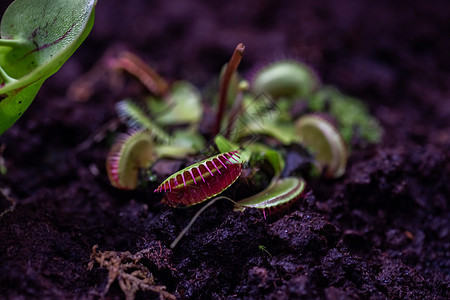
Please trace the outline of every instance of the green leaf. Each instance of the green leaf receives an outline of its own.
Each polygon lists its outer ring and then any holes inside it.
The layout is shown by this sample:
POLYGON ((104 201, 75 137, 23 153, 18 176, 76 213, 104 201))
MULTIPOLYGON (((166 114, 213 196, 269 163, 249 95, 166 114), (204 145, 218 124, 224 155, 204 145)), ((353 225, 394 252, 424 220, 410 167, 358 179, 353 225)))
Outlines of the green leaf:
MULTIPOLYGON (((221 135, 220 134, 215 137, 214 141, 218 148, 220 152, 228 152, 237 150, 241 147, 231 142, 221 135)), ((239 161, 242 163, 246 163, 250 158, 252 154, 252 150, 248 147, 247 147, 242 150, 240 150, 240 155, 239 161)))
POLYGON ((252 90, 255 95, 259 95, 261 93, 266 93, 270 96, 276 99, 282 97, 287 97, 291 99, 307 96, 319 86, 318 80, 313 70, 301 63, 293 60, 282 60, 267 65, 260 70, 253 79, 252 86, 252 90))
POLYGON ((173 134, 172 135, 172 144, 191 148, 195 151, 197 152, 205 148, 205 142, 206 144, 204 137, 199 133, 191 128, 187 128, 189 129, 180 129, 174 130, 173 134))
POLYGON ((274 178, 279 178, 279 177, 285 166, 285 162, 283 158, 279 152, 275 150, 270 150, 265 153, 265 157, 269 162, 272 166, 274 170, 274 178))
POLYGON ((250 150, 252 155, 250 165, 254 160, 258 164, 265 160, 270 163, 272 167, 274 172, 274 176, 272 180, 273 181, 277 180, 280 176, 282 171, 283 171, 285 166, 285 162, 280 152, 270 148, 264 144, 258 143, 252 143, 247 146, 247 149, 250 150))
POLYGON ((378 143, 381 139, 383 134, 383 130, 376 118, 370 115, 369 111, 361 100, 343 94, 335 88, 328 86, 324 86, 310 97, 308 98, 309 108, 313 111, 318 111, 327 112, 333 115, 339 123, 340 131, 347 144, 350 144, 351 139, 356 135, 370 143, 378 143))
POLYGON ((297 140, 296 134, 294 128, 291 123, 286 122, 268 121, 270 120, 263 121, 255 120, 244 125, 239 128, 239 138, 250 136, 259 135, 265 135, 270 136, 276 139, 280 142, 285 145, 289 145, 297 140))
POLYGON ((155 151, 157 155, 158 158, 168 158, 183 159, 190 155, 193 155, 198 152, 191 147, 190 147, 182 145, 170 144, 160 144, 155 146, 155 151))
MULTIPOLYGON (((197 88, 188 82, 186 81, 177 81, 171 87, 168 96, 164 99, 170 107, 167 111, 156 116, 156 122, 162 125, 191 124, 200 122, 203 112, 203 107, 201 103, 201 95, 197 88)), ((153 109, 151 113, 155 113, 153 109)))
POLYGON ((338 129, 328 120, 321 116, 313 114, 301 116, 296 122, 295 126, 301 142, 304 145, 310 150, 321 169, 326 168, 324 176, 332 178, 337 178, 343 175, 345 172, 348 156, 345 143, 338 129))
POLYGON ((239 149, 239 146, 231 142, 221 135, 219 133, 214 139, 214 141, 218 148, 220 152, 227 152, 234 151, 239 149))
POLYGON ((288 113, 288 106, 283 97, 282 102, 274 102, 270 99, 266 97, 261 97, 255 98, 247 96, 244 99, 244 106, 241 114, 235 124, 234 132, 232 134, 233 140, 238 141, 244 138, 253 137, 257 137, 261 135, 267 135, 275 138, 283 144, 288 145, 296 140, 296 134, 292 125, 292 121, 288 113))
POLYGON ((16 0, 6 10, 1 21, 0 30, 0 134, 12 126, 32 102, 43 82, 60 68, 81 44, 89 33, 93 25, 96 0, 41 0, 37 1, 29 0, 16 0))
POLYGON ((170 144, 156 145, 155 149, 158 157, 165 157, 183 159, 190 155, 197 153, 205 147, 205 141, 203 137, 198 132, 187 129, 179 129, 175 130, 170 141, 170 144))
POLYGON ((268 187, 261 192, 237 202, 234 207, 234 211, 242 211, 250 207, 265 210, 276 210, 284 208, 284 206, 291 204, 297 200, 302 195, 305 190, 306 184, 302 178, 290 177, 285 177, 274 182, 268 187))
POLYGON ((120 119, 130 128, 139 130, 144 129, 148 130, 155 138, 164 143, 169 143, 170 137, 159 125, 152 121, 143 109, 129 99, 124 100, 120 101, 116 104, 116 110, 118 114, 120 119))

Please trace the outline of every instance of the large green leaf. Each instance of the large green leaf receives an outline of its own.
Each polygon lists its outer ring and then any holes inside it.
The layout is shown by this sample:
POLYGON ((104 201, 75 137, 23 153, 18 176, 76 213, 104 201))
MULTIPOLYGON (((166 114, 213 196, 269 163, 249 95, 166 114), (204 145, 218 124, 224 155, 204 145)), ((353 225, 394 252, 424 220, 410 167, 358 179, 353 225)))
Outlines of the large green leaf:
POLYGON ((32 102, 43 82, 50 76, 60 69, 65 62, 74 52, 89 34, 94 22, 94 10, 97 0, 16 0, 6 10, 1 21, 0 30, 0 134, 12 126, 32 102))

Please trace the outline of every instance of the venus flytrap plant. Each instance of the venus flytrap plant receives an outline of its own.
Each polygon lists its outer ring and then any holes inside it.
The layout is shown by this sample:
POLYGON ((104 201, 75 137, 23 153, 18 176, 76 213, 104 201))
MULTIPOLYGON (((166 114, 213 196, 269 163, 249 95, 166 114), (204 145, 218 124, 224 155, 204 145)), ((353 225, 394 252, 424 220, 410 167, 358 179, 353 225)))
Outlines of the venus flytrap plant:
POLYGON ((93 25, 96 0, 42 0, 38 1, 26 0, 15 0, 7 9, 2 18, 0 28, 0 135, 15 123, 31 103, 45 80, 57 71, 82 43, 89 33, 93 25))
MULTIPOLYGON (((204 160, 175 173, 165 180, 154 192, 166 191, 166 198, 162 201, 173 207, 188 206, 198 204, 220 194, 233 184, 240 175, 242 170, 242 165, 263 146, 252 146, 243 151, 243 155, 239 157, 240 151, 234 151, 222 153, 204 160), (222 161, 223 159, 227 160, 230 164, 222 161), (222 164, 214 164, 215 160, 222 164), (227 155, 233 162, 226 159, 227 155), (202 171, 202 167, 208 171, 202 171), (208 169, 208 164, 212 165, 208 169), (213 166, 217 172, 214 172, 213 166)), ((262 210, 265 219, 266 217, 266 211, 270 213, 276 213, 286 209, 298 200, 305 191, 305 180, 293 177, 278 179, 280 173, 284 166, 284 162, 279 154, 269 150, 263 153, 258 152, 257 155, 266 157, 272 165, 275 173, 272 181, 268 188, 253 196, 237 202, 225 196, 220 196, 215 198, 200 209, 172 243, 169 247, 174 248, 201 214, 218 200, 225 199, 234 203, 234 211, 242 211, 247 208, 256 208, 262 210)), ((217 136, 215 140, 219 148, 232 149, 236 147, 233 144, 221 136, 217 136)))
MULTIPOLYGON (((246 114, 241 114, 241 124, 245 124, 243 128, 236 127, 238 132, 236 141, 248 134, 267 135, 272 136, 286 145, 303 139, 303 143, 307 143, 314 139, 300 137, 319 134, 319 139, 323 140, 323 134, 310 126, 300 131, 302 135, 297 133, 287 111, 288 107, 280 108, 269 99, 265 101, 255 101, 249 93, 243 101, 238 101, 233 105, 237 112, 243 110, 246 114), (239 110, 238 106, 250 103, 254 104, 239 110)), ((161 124, 160 117, 151 118, 138 106, 130 101, 123 101, 118 104, 118 111, 121 118, 132 128, 145 129, 155 137, 155 141, 163 141, 154 143, 153 148, 158 157, 167 156, 177 158, 182 158, 189 154, 195 154, 189 150, 194 148, 188 143, 183 148, 175 143, 169 142, 170 138, 161 127, 187 122, 183 114, 175 112, 161 124)), ((316 88, 317 82, 313 73, 304 65, 290 61, 281 61, 261 70, 255 78, 257 85, 268 87, 264 92, 270 93, 282 97, 296 97, 316 88), (294 91, 299 84, 302 91, 294 91), (290 82, 286 77, 294 77, 290 82)), ((170 177, 156 191, 171 190, 172 185, 176 187, 178 198, 186 197, 187 201, 176 200, 166 201, 172 206, 179 202, 188 205, 201 202, 218 194, 226 188, 218 186, 215 192, 200 196, 196 195, 200 200, 194 202, 192 194, 197 190, 189 188, 185 181, 181 186, 182 179, 186 180, 186 170, 181 170, 170 177), (188 196, 180 196, 183 188, 188 188, 188 196)), ((257 158, 268 161, 272 166, 274 173, 272 183, 277 182, 284 167, 284 161, 278 152, 260 144, 250 143, 245 148, 245 157, 252 162, 260 163, 257 158)), ((224 113, 220 111, 227 101, 227 94, 230 89, 236 88, 237 83, 232 80, 243 53, 244 46, 239 43, 221 78, 220 102, 216 122, 216 128, 223 118, 224 113)), ((225 152, 237 151, 239 147, 221 136, 217 136, 215 141, 220 151, 225 152)), ((200 170, 200 166, 208 166, 207 160, 194 167, 190 167, 189 172, 198 172, 189 177, 196 184, 196 177, 201 176, 203 181, 206 170, 200 170)), ((161 108, 157 100, 151 100, 148 109, 154 112, 161 108)), ((182 95, 191 95, 194 100, 200 98, 188 91, 180 93, 178 98, 182 104, 182 95)), ((336 170, 334 164, 329 172, 338 172, 332 176, 336 177, 342 174, 342 169, 336 170)), ((321 155, 318 161, 322 163, 322 167, 330 163, 330 158, 325 162, 321 155)), ((312 145, 316 153, 326 153, 317 149, 318 145, 312 145)), ((109 166, 109 170, 118 170, 121 168, 109 166)), ((185 135, 182 131, 176 141, 185 135)), ((227 187, 236 179, 226 183, 227 187)), ((211 158, 210 162, 214 162, 217 158, 211 158)), ((154 82, 161 81, 157 77, 154 82)), ((155 78, 153 73, 149 78, 155 78)), ((240 89, 241 93, 247 89, 240 89)), ((191 121, 196 124, 197 119, 191 121)), ((231 127, 230 121, 227 128, 231 127)), ((339 135, 337 131, 332 132, 339 135)), ((139 73, 134 71, 134 75, 139 73)), ((168 89, 166 95, 170 93, 168 89)))
MULTIPOLYGON (((124 70, 133 75, 147 88, 152 95, 146 101, 148 112, 153 119, 155 123, 161 126, 185 124, 197 124, 201 120, 203 109, 201 102, 201 95, 197 88, 187 81, 181 80, 170 84, 148 65, 134 54, 126 51, 120 53, 114 58, 109 58, 109 67, 118 70, 124 70)), ((132 116, 127 117, 139 124, 143 120, 143 115, 136 119, 132 116)), ((144 112, 138 112, 142 115, 144 112)), ((124 114, 127 114, 125 110, 124 114)))
MULTIPOLYGON (((156 153, 158 157, 168 156, 175 158, 185 158, 188 154, 193 154, 191 150, 199 151, 204 145, 204 141, 200 135, 194 131, 202 115, 202 107, 200 103, 201 96, 195 87, 185 81, 179 81, 169 87, 151 68, 140 65, 146 65, 137 58, 131 55, 119 55, 119 59, 113 60, 111 64, 117 68, 123 68, 138 78, 155 94, 161 98, 152 97, 147 102, 147 108, 151 116, 133 102, 129 100, 120 101, 117 105, 118 116, 133 130, 145 130, 155 137, 155 145, 146 144, 147 147, 152 147, 152 153, 156 153), (184 131, 178 130, 174 136, 169 136, 162 127, 190 123, 190 129, 184 131), (160 86, 166 87, 163 92, 160 86), (171 108, 166 109, 167 105, 171 108)), ((123 172, 128 169, 117 166, 121 162, 125 162, 130 158, 120 159, 124 152, 112 151, 107 162, 107 171, 112 185, 122 189, 123 185, 117 184, 117 181, 126 181, 121 177, 130 175, 123 172), (118 174, 112 174, 113 170, 118 174)), ((221 102, 225 103, 230 82, 240 61, 237 57, 242 55, 244 47, 241 43, 236 49, 233 56, 224 73, 221 89, 221 102)), ((143 148, 134 149, 133 138, 121 139, 114 145, 112 149, 133 149, 128 151, 134 155, 139 151, 143 151, 143 148)), ((137 177, 137 172, 133 172, 132 186, 136 187, 137 177)), ((208 167, 208 163, 198 165, 199 176, 202 176, 202 166, 208 167)), ((221 192, 220 187, 216 190, 221 192)), ((145 167, 144 164, 138 167, 145 167)), ((136 166, 131 167, 135 170, 136 166)), ((219 169, 215 169, 220 173, 219 169)))
MULTIPOLYGON (((243 83, 241 88, 233 79, 244 50, 243 45, 238 45, 221 78, 220 96, 215 126, 213 134, 220 130, 226 115, 225 109, 230 93, 236 98, 229 113, 226 134, 233 133, 231 141, 218 133, 214 139, 216 146, 220 153, 209 157, 174 173, 162 182, 154 191, 166 193, 162 202, 172 207, 184 207, 196 205, 213 198, 197 212, 190 222, 181 232, 170 246, 174 248, 203 211, 220 199, 226 199, 234 203, 234 211, 242 211, 248 208, 260 209, 266 219, 266 212, 272 215, 284 211, 304 195, 306 190, 306 181, 299 177, 288 177, 280 178, 285 165, 283 154, 267 145, 267 136, 278 143, 278 147, 299 142, 313 154, 316 164, 325 177, 337 178, 344 173, 348 155, 341 135, 334 125, 325 118, 317 115, 302 115, 295 123, 290 113, 291 103, 299 97, 306 97, 317 90, 320 86, 313 72, 303 65, 292 62, 275 63, 258 73, 250 90, 243 83), (233 184, 241 175, 243 168, 251 167, 250 175, 261 166, 269 164, 273 172, 271 181, 262 191, 237 202, 221 194, 233 184), (263 97, 259 99, 254 94, 261 90, 263 97)), ((184 112, 188 110, 190 99, 199 99, 194 90, 184 85, 179 95, 174 94, 174 103, 183 109, 170 111, 167 117, 160 117, 157 112, 164 112, 167 97, 170 93, 170 87, 164 97, 150 99, 147 106, 148 114, 139 106, 129 101, 123 101, 118 105, 120 116, 130 127, 146 131, 131 137, 118 149, 125 149, 109 161, 114 163, 121 160, 116 158, 123 156, 135 162, 127 174, 120 171, 120 167, 108 168, 118 173, 118 177, 109 177, 118 182, 115 186, 121 187, 130 181, 136 187, 138 168, 147 167, 151 159, 149 153, 156 153, 158 158, 171 153, 173 158, 185 158, 187 154, 197 154, 201 148, 191 151, 193 144, 186 140, 186 148, 178 147, 174 141, 187 137, 186 131, 181 130, 178 136, 173 132, 170 136, 166 131, 171 126, 190 123, 190 140, 199 134, 196 132, 197 118, 187 119, 184 112), (132 176, 134 180, 121 179, 121 175, 132 176), (147 134, 140 143, 136 142, 141 134, 147 134)))
POLYGON ((147 169, 159 158, 167 157, 180 159, 197 152, 204 146, 204 140, 196 131, 179 129, 170 135, 157 123, 150 118, 140 107, 130 100, 124 100, 119 102, 116 106, 119 116, 123 122, 127 124, 132 133, 119 135, 111 149, 106 162, 106 168, 108 176, 112 185, 118 188, 125 189, 135 189, 138 185, 138 179, 139 169, 147 169))
MULTIPOLYGON (((170 85, 152 69, 136 56, 125 51, 109 62, 112 67, 125 70, 139 79, 153 94, 146 102, 147 106, 143 108, 130 99, 125 99, 117 103, 116 109, 120 119, 133 131, 141 131, 154 141, 145 145, 152 150, 145 150, 153 153, 155 158, 148 164, 142 164, 137 168, 149 168, 156 159, 166 157, 182 159, 197 152, 204 147, 204 139, 197 131, 197 127, 202 115, 202 107, 200 103, 201 95, 195 87, 186 81, 179 81, 170 85), (189 128, 178 128, 171 134, 166 132, 173 129, 170 127, 188 124, 189 128)), ((119 159, 107 159, 107 168, 109 179, 114 178, 110 170, 118 170, 117 177, 130 176, 120 171, 127 169, 118 167, 117 163, 123 161, 119 159)), ((115 143, 113 148, 120 149, 133 149, 130 153, 134 155, 139 151, 144 151, 144 148, 135 149, 132 143, 133 139, 125 139, 121 138, 115 143)), ((132 189, 137 188, 138 171, 132 173, 134 178, 128 181, 133 182, 132 189)), ((111 180, 112 185, 119 188, 123 187, 111 180)))
POLYGON ((243 161, 240 156, 238 151, 232 151, 219 154, 201 161, 177 172, 170 176, 159 185, 155 192, 166 192, 166 197, 164 202, 170 206, 174 207, 195 205, 213 197, 221 193, 234 183, 241 173, 243 161))
POLYGON ((154 143, 150 135, 144 131, 137 131, 130 134, 123 134, 118 137, 107 158, 106 168, 109 179, 112 185, 118 188, 131 190, 136 188, 138 185, 138 177, 139 169, 147 168, 155 161, 156 157, 153 145, 154 143))
MULTIPOLYGON (((251 84, 251 90, 255 98, 263 92, 275 99, 278 106, 288 112, 293 104, 296 100, 303 99, 307 104, 309 110, 316 112, 323 112, 328 113, 337 121, 340 133, 348 144, 355 136, 369 143, 375 143, 379 142, 382 136, 382 130, 377 120, 370 115, 367 109, 361 101, 352 97, 346 96, 333 87, 322 85, 313 71, 305 65, 293 60, 281 60, 267 65, 259 70, 253 77, 251 84), (288 107, 283 107, 286 103, 288 107)), ((284 123, 279 120, 274 120, 258 127, 261 133, 273 136, 278 134, 277 129, 282 127, 284 123)), ((283 137, 283 143, 295 141, 288 137, 283 137)))
POLYGON ((127 51, 119 53, 116 58, 110 58, 108 63, 109 67, 118 70, 124 70, 136 77, 149 91, 151 95, 146 102, 148 111, 157 123, 161 125, 196 124, 201 120, 203 109, 201 102, 201 95, 197 88, 187 81, 180 80, 170 84, 148 65, 136 55, 127 51))
POLYGON ((226 151, 189 166, 173 174, 161 183, 154 192, 166 192, 166 197, 164 202, 173 207, 186 206, 195 205, 220 194, 233 184, 240 175, 242 171, 243 164, 250 160, 267 160, 271 165, 274 171, 273 182, 278 179, 284 167, 284 160, 278 152, 264 145, 252 144, 248 145, 244 150, 235 150, 239 147, 231 142, 219 135, 215 137, 215 142, 220 151, 226 151))
MULTIPOLYGON (((299 98, 307 99, 320 94, 322 87, 313 71, 304 65, 293 61, 275 62, 260 70, 254 77, 250 84, 243 78, 240 82, 236 72, 244 51, 244 46, 239 44, 221 76, 218 108, 214 128, 212 132, 219 153, 202 160, 174 173, 166 179, 156 188, 154 192, 165 192, 163 202, 172 207, 192 206, 213 198, 209 203, 202 207, 173 243, 170 247, 174 247, 200 214, 217 200, 226 199, 233 202, 235 211, 242 211, 250 207, 260 209, 265 217, 267 212, 272 214, 282 211, 296 202, 306 192, 306 183, 303 178, 291 176, 280 178, 286 164, 281 151, 273 149, 297 143, 308 150, 314 158, 314 163, 319 169, 324 177, 337 178, 344 174, 348 156, 347 146, 337 126, 325 116, 317 114, 311 114, 296 116, 291 113, 292 104, 299 98), (272 168, 271 181, 261 192, 237 202, 220 194, 228 188, 241 176, 242 170, 246 168, 246 174, 255 174, 259 167, 268 165, 272 168), (225 109, 231 98, 235 98, 228 115, 225 109), (226 119, 225 137, 218 133, 224 124, 226 119)), ((198 154, 204 145, 204 139, 196 143, 191 141, 200 136, 197 131, 200 118, 196 115, 189 120, 185 112, 198 104, 201 97, 196 89, 185 83, 178 88, 169 87, 165 93, 149 100, 147 108, 150 114, 145 113, 143 109, 129 101, 124 101, 119 104, 119 113, 131 128, 145 129, 152 137, 143 138, 142 144, 129 142, 129 158, 133 158, 135 162, 141 162, 140 157, 149 158, 150 155, 137 155, 145 149, 159 157, 170 153, 169 158, 184 158, 188 155, 198 154), (187 130, 181 127, 177 134, 173 127, 179 128, 180 124, 189 125, 187 130), (172 111, 166 109, 169 102, 176 105, 172 111), (185 141, 184 148, 177 141, 185 141), (169 111, 166 116, 157 113, 169 111), (173 101, 168 101, 170 93, 173 101), (166 134, 167 130, 173 134, 166 134)), ((130 176, 137 177, 136 167, 146 167, 147 163, 135 163, 130 176)), ((120 177, 115 181, 124 185, 120 177)), ((119 167, 109 169, 119 170, 119 167)))

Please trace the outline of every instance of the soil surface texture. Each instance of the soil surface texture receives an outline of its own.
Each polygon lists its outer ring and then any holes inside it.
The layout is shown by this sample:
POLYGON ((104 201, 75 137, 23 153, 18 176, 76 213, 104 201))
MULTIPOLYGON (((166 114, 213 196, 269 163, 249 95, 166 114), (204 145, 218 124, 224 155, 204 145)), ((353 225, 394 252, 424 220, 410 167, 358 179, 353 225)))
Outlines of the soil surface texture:
MULTIPOLYGON (((447 0, 421 1, 316 1, 312 0, 292 1, 255 0, 241 1, 191 1, 99 0, 94 28, 87 39, 60 71, 46 81, 36 99, 20 120, 0 138, 6 174, 0 176, 0 207, 2 212, 15 200, 15 207, 0 218, 0 299, 121 299, 125 298, 150 299, 299 299, 449 299, 450 293, 450 5, 447 0), (161 195, 153 193, 154 185, 134 191, 122 191, 110 186, 105 169, 105 161, 113 136, 110 129, 118 122, 114 104, 128 96, 142 96, 147 90, 131 77, 112 78, 101 69, 105 55, 126 49, 134 52, 169 80, 186 79, 203 89, 211 85, 220 69, 240 41, 247 46, 239 71, 250 76, 258 66, 278 58, 297 58, 314 68, 322 82, 363 100, 385 130, 380 144, 353 148, 345 175, 337 180, 308 178, 307 193, 287 214, 265 219, 260 211, 233 212, 231 203, 220 201, 208 208, 174 250, 168 246, 200 208, 172 209, 160 203, 161 195), (81 78, 93 79, 86 89, 90 94, 81 96, 73 86, 81 78), (134 271, 134 281, 126 276, 134 271)), ((183 161, 162 166, 169 174, 187 163, 183 161)), ((227 192, 231 196, 244 190, 239 182, 227 192)), ((11 1, 1 0, 1 14, 11 1)))

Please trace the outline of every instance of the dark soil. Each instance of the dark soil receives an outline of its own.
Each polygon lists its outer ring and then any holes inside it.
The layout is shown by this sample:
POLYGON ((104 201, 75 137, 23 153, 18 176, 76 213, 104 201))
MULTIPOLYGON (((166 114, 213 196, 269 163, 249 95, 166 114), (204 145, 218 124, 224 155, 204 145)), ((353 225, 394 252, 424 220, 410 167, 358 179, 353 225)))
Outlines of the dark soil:
MULTIPOLYGON (((8 174, 0 177, 0 189, 18 204, 0 219, 0 298, 47 299, 96 298, 106 285, 108 272, 97 265, 88 270, 92 249, 137 252, 147 248, 146 257, 141 261, 153 274, 158 285, 165 285, 169 292, 182 299, 448 299, 450 287, 450 8, 448 1, 286 1, 281 4, 277 1, 107 1, 99 0, 95 27, 84 44, 57 74, 47 81, 33 104, 16 125, 0 137, 8 174), (314 67, 324 83, 334 85, 346 93, 363 99, 385 129, 384 140, 378 145, 353 151, 345 177, 337 180, 308 180, 308 194, 291 213, 266 221, 259 211, 233 212, 231 203, 218 203, 210 207, 173 251, 168 246, 199 208, 171 209, 161 204, 150 188, 131 192, 119 191, 109 185, 104 166, 110 139, 94 139, 115 118, 114 103, 126 96, 144 90, 131 79, 123 88, 110 88, 104 80, 99 80, 91 98, 85 102, 75 101, 68 91, 70 84, 89 70, 110 49, 131 49, 168 79, 186 78, 201 88, 207 86, 240 41, 247 45, 240 71, 249 73, 260 64, 281 57, 298 58, 314 67)), ((117 283, 113 283, 107 297, 116 299, 124 297, 117 283)), ((137 292, 138 299, 157 298, 157 293, 137 292)), ((5 199, 0 199, 2 210, 8 206, 5 199)), ((9 1, 1 1, 3 10, 9 1)))

